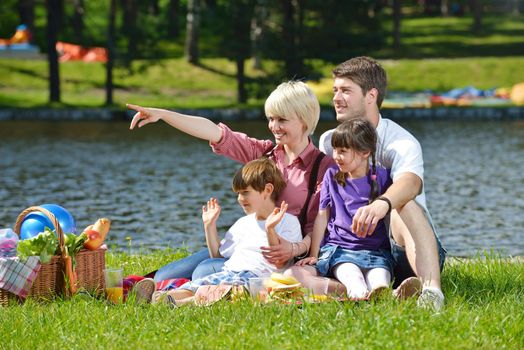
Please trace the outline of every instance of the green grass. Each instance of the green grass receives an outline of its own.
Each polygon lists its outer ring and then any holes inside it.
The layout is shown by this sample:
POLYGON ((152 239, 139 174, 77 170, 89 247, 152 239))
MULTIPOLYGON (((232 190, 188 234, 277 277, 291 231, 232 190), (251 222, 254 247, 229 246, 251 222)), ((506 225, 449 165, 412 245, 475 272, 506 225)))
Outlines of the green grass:
MULTIPOLYGON (((122 109, 126 102, 166 108, 222 108, 236 106, 236 84, 234 76, 235 69, 233 63, 225 59, 204 59, 202 66, 192 66, 180 58, 154 61, 136 61, 131 72, 123 68, 116 69, 114 79, 116 86, 114 94, 115 104, 122 109)), ((483 89, 498 87, 510 87, 522 80, 522 64, 524 56, 517 57, 475 57, 455 59, 395 60, 381 60, 389 76, 389 90, 411 92, 427 90, 442 91, 470 85, 483 89)), ((6 59, 0 59, 0 74, 3 78, 0 82, 0 107, 32 108, 48 106, 47 62, 43 61, 30 61, 6 59)), ((105 73, 103 65, 97 63, 67 62, 60 65, 62 100, 62 107, 98 107, 103 105, 105 98, 104 81, 105 73)), ((332 97, 332 81, 330 72, 334 68, 333 64, 317 60, 308 61, 323 78, 317 81, 312 81, 312 86, 323 105, 329 105, 332 97)), ((256 79, 269 79, 277 73, 276 62, 266 62, 264 71, 256 71, 250 68, 247 73, 256 86, 256 79)), ((248 106, 261 106, 267 94, 262 97, 249 99, 248 106)), ((278 79, 271 87, 278 84, 278 79)))
MULTIPOLYGON (((524 347, 524 262, 490 256, 466 260, 454 259, 446 265, 443 276, 443 288, 447 298, 445 308, 438 314, 417 308, 414 301, 399 302, 389 297, 370 303, 329 303, 303 306, 259 305, 246 301, 231 304, 224 301, 207 308, 187 307, 176 309, 161 306, 139 305, 131 303, 115 306, 99 300, 78 296, 70 300, 41 304, 29 301, 21 306, 14 305, 1 309, 0 316, 1 349, 56 348, 79 349, 172 348, 339 349, 391 348, 400 349, 520 349, 524 347)), ((123 266, 126 274, 146 272, 180 255, 173 251, 164 251, 148 255, 108 254, 108 266, 123 266)))
MULTIPOLYGON (((509 87, 524 80, 524 15, 519 16, 486 14, 483 19, 484 29, 480 36, 473 35, 470 30, 472 17, 425 17, 407 16, 401 21, 402 41, 400 50, 392 50, 390 41, 377 50, 358 53, 376 57, 383 63, 389 75, 389 91, 415 92, 429 89, 440 92, 470 85, 483 89, 498 87, 509 87)), ((114 104, 122 109, 126 102, 168 108, 214 108, 239 107, 236 102, 235 62, 222 58, 203 58, 200 66, 190 65, 181 58, 151 60, 136 60, 129 70, 122 67, 115 68, 114 75, 115 86, 114 104)), ((0 58, 0 108, 12 107, 19 108, 48 107, 48 69, 46 60, 17 60, 0 58)), ((97 63, 68 62, 60 64, 62 103, 51 107, 102 107, 105 100, 105 65, 97 63)), ((260 107, 269 93, 283 78, 282 67, 283 63, 265 60, 263 70, 255 70, 246 61, 246 73, 250 81, 248 85, 250 99, 245 107, 260 107)), ((327 107, 331 100, 331 71, 338 62, 329 62, 319 59, 307 59, 306 64, 312 68, 311 74, 303 78, 319 83, 313 85, 321 103, 327 107)), ((174 43, 163 46, 166 51, 181 55, 180 50, 173 50, 174 43)), ((383 27, 392 28, 391 23, 386 22, 383 27)))

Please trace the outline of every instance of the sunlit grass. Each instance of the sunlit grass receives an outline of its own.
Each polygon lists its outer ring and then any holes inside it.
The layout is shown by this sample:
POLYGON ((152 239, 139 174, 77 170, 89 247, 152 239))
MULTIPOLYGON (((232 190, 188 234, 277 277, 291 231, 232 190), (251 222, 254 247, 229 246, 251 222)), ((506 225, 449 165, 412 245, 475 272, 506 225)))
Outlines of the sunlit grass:
MULTIPOLYGON (((139 305, 132 302, 122 305, 109 305, 105 301, 79 295, 69 300, 40 304, 30 301, 21 306, 13 305, 0 310, 0 334, 2 338, 2 348, 11 349, 43 348, 114 349, 128 348, 132 344, 141 348, 218 348, 339 349, 343 348, 454 349, 521 349, 524 345, 524 314, 524 262, 489 255, 468 259, 452 259, 446 265, 443 276, 443 289, 446 296, 446 307, 438 314, 418 308, 413 300, 399 302, 388 296, 374 303, 330 303, 298 306, 284 305, 257 305, 247 300, 233 304, 225 302, 202 308, 190 307, 175 309, 161 306, 139 305)), ((147 255, 107 254, 107 266, 123 266, 126 274, 142 274, 181 256, 185 253, 168 250, 147 255)))
MULTIPOLYGON (((395 51, 391 46, 391 35, 387 35, 387 44, 376 50, 371 50, 363 54, 379 58, 389 74, 389 91, 414 92, 428 90, 440 92, 471 85, 481 89, 497 87, 509 87, 524 80, 524 16, 494 15, 487 13, 483 18, 484 30, 478 37, 471 33, 472 17, 403 17, 401 25, 401 49, 395 51)), ((166 50, 179 58, 148 60, 137 60, 128 68, 117 65, 114 71, 114 104, 121 109, 127 102, 167 108, 221 108, 237 106, 236 95, 235 62, 224 58, 203 58, 199 66, 188 64, 171 45, 166 45, 166 50)), ((48 67, 46 60, 26 60, 0 59, 0 107, 48 107, 48 67)), ((61 99, 63 107, 99 107, 105 104, 105 65, 98 63, 66 62, 60 64, 61 99)), ((270 91, 283 80, 282 63, 265 59, 262 70, 254 70, 250 61, 246 61, 246 72, 250 97, 247 107, 260 107, 270 91)), ((308 57, 305 63, 312 68, 310 74, 302 78, 312 82, 322 104, 328 106, 331 100, 331 71, 337 63, 308 57)), ((383 28, 391 28, 391 23, 386 21, 383 28)))
MULTIPOLYGON (((118 68, 115 72, 115 84, 114 99, 116 105, 122 108, 126 102, 168 108, 220 108, 236 106, 236 86, 233 63, 224 59, 205 59, 202 66, 193 66, 180 59, 155 61, 137 61, 130 72, 124 68, 118 68)), ((415 92, 429 90, 440 92, 459 87, 474 86, 480 89, 487 89, 497 87, 509 87, 522 81, 522 64, 524 56, 517 57, 477 57, 453 59, 397 60, 381 60, 388 73, 389 91, 415 92)), ((47 106, 48 97, 47 68, 45 61, 32 62, 2 59, 0 63, 0 75, 7 77, 0 81, 0 106, 25 108, 47 106)), ((103 64, 94 63, 70 62, 61 64, 61 80, 62 102, 64 106, 91 107, 103 106, 105 100, 104 79, 105 73, 103 64)), ((307 61, 316 70, 315 79, 310 82, 322 105, 329 105, 332 97, 332 84, 331 71, 334 65, 318 60, 307 61)), ((265 65, 266 73, 248 68, 247 73, 253 79, 276 73, 276 63, 268 61, 265 65)), ((262 106, 264 98, 250 99, 248 106, 262 106)))

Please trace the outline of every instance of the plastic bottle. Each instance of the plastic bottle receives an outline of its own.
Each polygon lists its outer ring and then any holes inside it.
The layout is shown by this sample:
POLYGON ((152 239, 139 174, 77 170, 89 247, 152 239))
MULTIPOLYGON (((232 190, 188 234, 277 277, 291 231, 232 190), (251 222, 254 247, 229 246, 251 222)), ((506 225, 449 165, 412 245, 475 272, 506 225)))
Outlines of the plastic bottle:
POLYGON ((16 256, 18 241, 19 241, 18 235, 16 235, 12 229, 9 228, 5 229, 0 229, 0 258, 8 258, 16 256))

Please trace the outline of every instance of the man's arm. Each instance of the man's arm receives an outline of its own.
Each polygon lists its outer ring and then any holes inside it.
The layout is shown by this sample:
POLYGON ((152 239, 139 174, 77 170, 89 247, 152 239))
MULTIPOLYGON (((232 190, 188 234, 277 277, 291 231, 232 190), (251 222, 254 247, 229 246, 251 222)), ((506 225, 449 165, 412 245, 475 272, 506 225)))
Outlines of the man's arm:
MULTIPOLYGON (((408 172, 400 174, 396 180, 382 196, 387 198, 391 203, 392 209, 400 209, 407 203, 412 200, 421 192, 422 186, 422 179, 413 173, 408 172)), ((358 209, 353 219, 352 230, 358 237, 364 237, 373 233, 379 221, 386 216, 389 209, 387 201, 377 200, 372 203, 358 209)))
POLYGON ((422 187, 422 181, 420 177, 415 174, 410 172, 405 172, 407 173, 400 174, 396 181, 392 183, 392 184, 384 194, 382 195, 390 200, 392 204, 392 209, 398 209, 402 208, 405 204, 412 200, 421 193, 422 187))

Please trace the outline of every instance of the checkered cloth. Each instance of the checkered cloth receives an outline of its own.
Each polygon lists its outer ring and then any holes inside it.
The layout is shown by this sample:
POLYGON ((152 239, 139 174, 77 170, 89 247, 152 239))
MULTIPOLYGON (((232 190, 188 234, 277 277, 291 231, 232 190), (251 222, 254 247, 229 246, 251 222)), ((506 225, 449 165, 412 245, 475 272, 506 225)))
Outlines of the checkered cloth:
POLYGON ((193 281, 190 281, 180 286, 178 289, 183 289, 190 290, 195 294, 199 286, 206 285, 217 285, 221 284, 242 285, 247 285, 250 278, 255 278, 259 276, 250 271, 242 271, 238 272, 228 271, 221 271, 216 273, 215 273, 193 281))
POLYGON ((34 281, 41 266, 40 259, 38 256, 30 256, 25 262, 17 258, 0 258, 0 288, 23 298, 27 297, 34 281))

